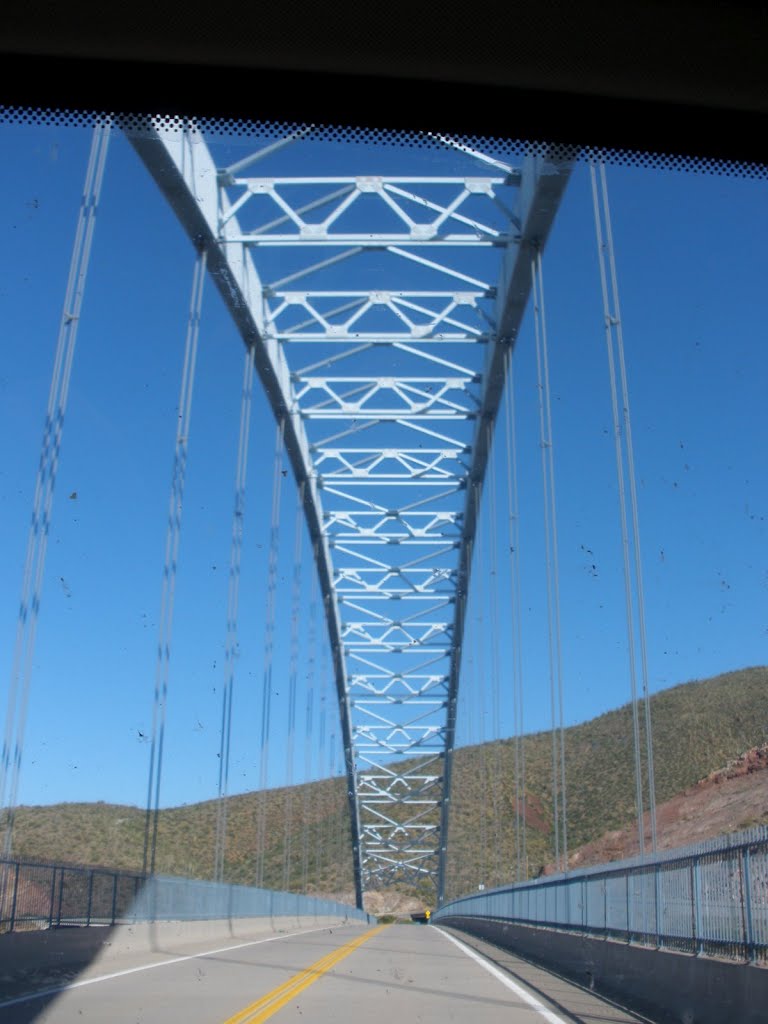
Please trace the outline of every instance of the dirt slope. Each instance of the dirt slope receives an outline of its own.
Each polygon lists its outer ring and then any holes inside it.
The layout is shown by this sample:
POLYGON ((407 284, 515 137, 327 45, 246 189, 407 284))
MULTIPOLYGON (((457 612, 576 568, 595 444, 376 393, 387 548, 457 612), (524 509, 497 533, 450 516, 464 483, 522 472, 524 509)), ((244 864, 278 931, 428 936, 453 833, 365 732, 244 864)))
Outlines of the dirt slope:
MULTIPOLYGON (((693 844, 717 836, 768 822, 768 744, 749 750, 723 768, 713 772, 693 786, 657 806, 657 841, 659 849, 665 850, 693 844)), ((639 852, 637 828, 606 832, 600 839, 576 849, 569 857, 569 867, 578 868, 634 856, 639 852)), ((650 837, 649 816, 645 814, 646 837, 650 837)), ((545 873, 553 873, 554 866, 549 864, 545 873)))

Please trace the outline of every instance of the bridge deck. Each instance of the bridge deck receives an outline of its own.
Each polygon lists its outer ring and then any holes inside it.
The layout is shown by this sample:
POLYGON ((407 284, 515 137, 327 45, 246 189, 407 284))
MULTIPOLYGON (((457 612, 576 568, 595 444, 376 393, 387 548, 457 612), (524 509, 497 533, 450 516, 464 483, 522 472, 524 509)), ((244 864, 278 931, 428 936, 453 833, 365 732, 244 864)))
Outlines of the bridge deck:
POLYGON ((28 1024, 32 1022, 124 1024, 159 1022, 194 1024, 249 1024, 269 1020, 306 1020, 317 1024, 361 1020, 374 1024, 390 1024, 401 1021, 438 1022, 471 1020, 473 1024, 574 1024, 625 1024, 642 1019, 552 975, 481 943, 458 944, 448 932, 434 926, 396 925, 370 929, 352 926, 311 931, 212 949, 209 943, 181 956, 172 952, 148 954, 139 962, 94 962, 72 986, 52 997, 27 999, 0 1007, 5 1024, 28 1024))

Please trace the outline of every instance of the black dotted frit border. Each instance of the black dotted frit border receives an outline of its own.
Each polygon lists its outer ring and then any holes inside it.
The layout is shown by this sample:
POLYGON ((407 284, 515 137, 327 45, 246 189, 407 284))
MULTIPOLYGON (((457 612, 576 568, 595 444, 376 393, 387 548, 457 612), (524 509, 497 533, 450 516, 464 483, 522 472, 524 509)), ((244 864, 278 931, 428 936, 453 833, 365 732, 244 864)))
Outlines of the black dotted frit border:
MULTIPOLYGON (((768 165, 755 162, 734 161, 718 158, 683 156, 675 153, 617 149, 612 147, 584 146, 535 140, 528 140, 452 134, 452 140, 479 150, 490 148, 495 152, 517 157, 532 153, 553 158, 579 156, 584 159, 598 159, 609 164, 648 168, 658 170, 694 172, 711 175, 760 179, 768 178, 768 165)), ((428 134, 408 130, 369 128, 327 124, 322 125, 277 121, 253 121, 212 117, 194 118, 195 125, 206 134, 233 137, 267 137, 299 131, 305 132, 307 138, 344 143, 377 143, 395 146, 423 148, 441 148, 440 140, 428 134)), ((0 106, 0 124, 32 124, 65 127, 92 127, 117 122, 126 127, 141 128, 150 116, 165 129, 182 130, 192 119, 174 115, 121 114, 115 117, 105 112, 34 107, 26 108, 0 106)))

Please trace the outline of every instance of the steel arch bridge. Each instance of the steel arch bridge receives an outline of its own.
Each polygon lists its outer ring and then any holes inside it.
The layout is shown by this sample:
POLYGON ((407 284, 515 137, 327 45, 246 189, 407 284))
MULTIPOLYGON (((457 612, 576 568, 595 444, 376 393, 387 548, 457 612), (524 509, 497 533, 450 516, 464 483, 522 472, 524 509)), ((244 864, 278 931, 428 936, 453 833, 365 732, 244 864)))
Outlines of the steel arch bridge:
POLYGON ((204 136, 192 121, 180 126, 151 119, 122 126, 207 266, 254 361, 282 434, 303 502, 324 604, 339 704, 350 811, 357 906, 366 888, 431 880, 442 903, 457 699, 466 606, 480 497, 509 362, 531 289, 533 261, 547 239, 572 167, 572 154, 550 151, 527 155, 516 168, 445 138, 432 143, 455 149, 457 161, 472 172, 448 177, 416 175, 265 177, 253 176, 259 159, 297 136, 263 149, 227 168, 218 167, 204 136))

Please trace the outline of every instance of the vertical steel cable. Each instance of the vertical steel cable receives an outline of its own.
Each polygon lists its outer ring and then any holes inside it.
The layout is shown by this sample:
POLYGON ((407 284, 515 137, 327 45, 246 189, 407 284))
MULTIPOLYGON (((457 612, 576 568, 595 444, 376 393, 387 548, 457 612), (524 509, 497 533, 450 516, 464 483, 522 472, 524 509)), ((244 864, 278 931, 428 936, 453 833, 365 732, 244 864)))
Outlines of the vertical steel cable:
MULTIPOLYGON (((462 666, 466 663, 466 681, 462 680, 462 686, 465 708, 464 713, 465 725, 465 746, 470 747, 476 739, 476 730, 474 720, 475 707, 477 698, 476 692, 477 678, 475 659, 476 652, 475 635, 474 607, 472 606, 466 616, 463 644, 465 656, 462 660, 462 666)), ((474 604, 474 594, 471 600, 474 604)))
POLYGON ((544 370, 547 425, 549 444, 547 451, 549 460, 553 567, 553 583, 558 701, 560 767, 563 858, 562 870, 568 872, 568 833, 564 704, 559 581, 559 550, 556 508, 553 441, 548 363, 548 347, 542 259, 539 251, 538 258, 539 294, 541 307, 542 350, 544 370))
POLYGON ((303 481, 298 489, 295 526, 290 641, 289 686, 286 755, 286 785, 284 809, 284 850, 283 887, 286 892, 290 889, 293 813, 293 779, 295 736, 296 702, 300 631, 299 627, 302 574, 301 569, 304 519, 303 513, 305 485, 303 481))
POLYGON ((492 803, 494 822, 494 886, 501 884, 503 880, 501 858, 501 812, 499 796, 502 770, 501 758, 500 717, 500 674, 498 596, 499 585, 498 576, 500 561, 498 557, 497 504, 497 489, 495 455, 493 444, 493 429, 488 425, 488 445, 489 497, 490 501, 489 520, 490 597, 491 647, 492 666, 491 673, 492 739, 494 747, 492 793, 492 803))
POLYGON ((322 876, 326 846, 325 842, 326 834, 326 817, 329 812, 328 807, 328 790, 326 752, 326 748, 328 721, 328 709, 327 705, 329 684, 328 649, 324 647, 321 668, 319 727, 319 741, 317 751, 318 778, 321 782, 321 792, 315 851, 315 876, 317 884, 322 876))
POLYGON ((516 882, 528 877, 527 858, 524 717, 522 656, 521 596, 519 550, 519 511, 517 465, 517 445, 514 400, 514 382, 511 355, 508 351, 506 375, 505 426, 507 465, 507 487, 509 526, 509 540, 512 635, 513 651, 512 663, 513 681, 514 751, 515 785, 515 826, 516 882))
POLYGON ((241 400, 239 432, 228 588, 225 656, 224 663, 224 685, 222 695, 222 712, 217 799, 217 808, 214 863, 214 880, 221 883, 224 878, 224 863, 226 847, 227 812, 231 741, 232 710, 236 664, 238 656, 238 618, 248 456, 255 359, 255 350, 252 346, 245 353, 241 400))
POLYGON ((207 262, 206 251, 199 251, 196 257, 188 318, 178 411, 174 459, 169 507, 160 613, 153 707, 153 716, 143 858, 143 871, 154 875, 155 869, 168 688, 174 604, 187 458, 201 310, 207 262))
POLYGON ((336 868, 336 892, 340 896, 342 892, 345 874, 345 860, 351 845, 351 838, 347 828, 347 814, 348 802, 346 798, 344 785, 345 779, 344 761, 341 746, 341 736, 337 748, 336 772, 337 816, 338 824, 336 828, 337 846, 334 861, 336 868))
MULTIPOLYGON (((481 790, 481 818, 480 833, 481 855, 480 859, 482 884, 488 887, 488 856, 487 787, 489 770, 488 765, 489 756, 486 739, 486 706, 487 678, 485 667, 484 647, 485 615, 485 588, 481 585, 478 590, 478 627, 475 635, 477 675, 479 682, 478 698, 479 702, 478 737, 480 760, 481 790)), ((478 566, 482 566, 487 545, 483 533, 480 504, 480 487, 476 487, 474 491, 476 531, 473 556, 478 566)))
POLYGON ((333 872, 334 858, 334 841, 337 830, 335 824, 337 806, 336 785, 337 757, 337 737, 334 727, 330 731, 328 757, 328 775, 331 785, 330 792, 329 811, 326 821, 326 833, 325 846, 327 854, 327 877, 330 884, 334 876, 333 872))
POLYGON ((641 680, 644 704, 644 716, 646 735, 647 778, 652 852, 657 850, 655 778, 651 713, 648 674, 644 595, 640 545, 638 502, 632 438, 628 388, 615 258, 605 166, 601 162, 601 172, 603 203, 605 214, 608 251, 616 324, 617 346, 622 394, 624 429, 626 439, 627 459, 632 519, 634 558, 638 614, 638 636, 641 659, 641 680))
MULTIPOLYGON (((456 801, 461 801, 462 808, 470 804, 474 798, 473 789, 475 777, 478 773, 473 770, 469 761, 470 750, 476 739, 475 712, 478 697, 476 663, 476 627, 474 615, 474 592, 466 616, 462 643, 465 654, 462 660, 462 681, 460 691, 462 703, 462 714, 464 730, 463 742, 466 749, 467 758, 456 762, 455 772, 461 767, 461 775, 454 774, 453 794, 451 798, 454 804, 449 827, 457 831, 460 816, 456 801)), ((464 884, 465 873, 469 868, 469 863, 463 864, 453 853, 454 844, 450 842, 450 834, 446 839, 448 852, 452 859, 453 869, 453 889, 455 893, 465 892, 476 886, 479 879, 468 875, 464 884)), ((471 858, 472 867, 476 864, 477 858, 471 858)))
POLYGON ((636 808, 640 856, 645 854, 643 819, 644 808, 640 736, 634 644, 634 625, 632 607, 629 537, 627 521, 621 429, 618 404, 615 358, 612 332, 613 318, 610 308, 601 215, 594 164, 590 163, 594 211, 599 261, 609 372, 619 499, 624 574, 625 608, 627 625, 635 768, 636 808))
POLYGON ((261 720, 260 747, 259 799, 257 823, 257 858, 256 885, 263 888, 265 858, 267 803, 268 797, 267 790, 269 770, 269 741, 271 722, 271 706, 277 583, 279 555, 281 493, 285 422, 282 418, 277 425, 273 465, 272 507, 271 516, 267 595, 265 618, 265 644, 261 720))
POLYGON ((634 562, 642 688, 644 703, 646 762, 652 851, 656 851, 656 810, 652 731, 648 682, 645 616, 640 549, 638 508, 623 335, 605 166, 600 162, 600 193, 595 163, 590 161, 590 170, 610 380, 622 539, 632 707, 639 847, 641 856, 645 853, 644 804, 640 728, 637 689, 631 561, 634 562), (632 538, 628 528, 624 476, 624 447, 626 451, 632 521, 632 538), (620 418, 618 405, 617 360, 622 394, 622 414, 620 418), (630 558, 630 543, 635 557, 630 558), (622 420, 624 445, 622 447, 622 420), (608 280, 610 274, 610 297, 608 280))
POLYGON ((533 290, 539 400, 541 450, 544 496, 544 519, 547 574, 548 630, 550 663, 550 686, 552 729, 553 784, 553 808, 555 824, 555 859, 560 868, 567 872, 568 858, 563 696, 559 588, 559 571, 552 427, 548 363, 548 349, 541 252, 533 260, 533 290))
POLYGON ((111 129, 111 121, 107 119, 94 129, 85 178, 58 335, 33 501, 17 626, 0 767, 0 811, 4 810, 3 858, 10 858, 12 850, 12 838, 23 752, 35 643, 54 493, 78 329, 111 129))
MULTIPOLYGON (((317 574, 312 572, 309 610, 307 690, 305 712, 304 769, 305 783, 303 797, 302 864, 302 893, 307 894, 309 861, 309 828, 311 780, 313 776, 312 768, 314 709, 314 697, 317 651, 317 574)), ((316 556, 312 564, 317 565, 316 556)))
POLYGON ((546 456, 546 436, 543 391, 540 331, 536 265, 534 259, 533 280, 534 302, 534 320, 537 366, 537 382, 540 428, 540 442, 544 501, 543 514, 545 542, 545 559, 548 615, 548 640, 551 728, 552 748, 552 794, 555 860, 559 868, 560 856, 560 827, 558 793, 558 754, 556 738, 555 685, 553 665, 552 595, 551 586, 551 540, 549 522, 550 510, 546 456))

